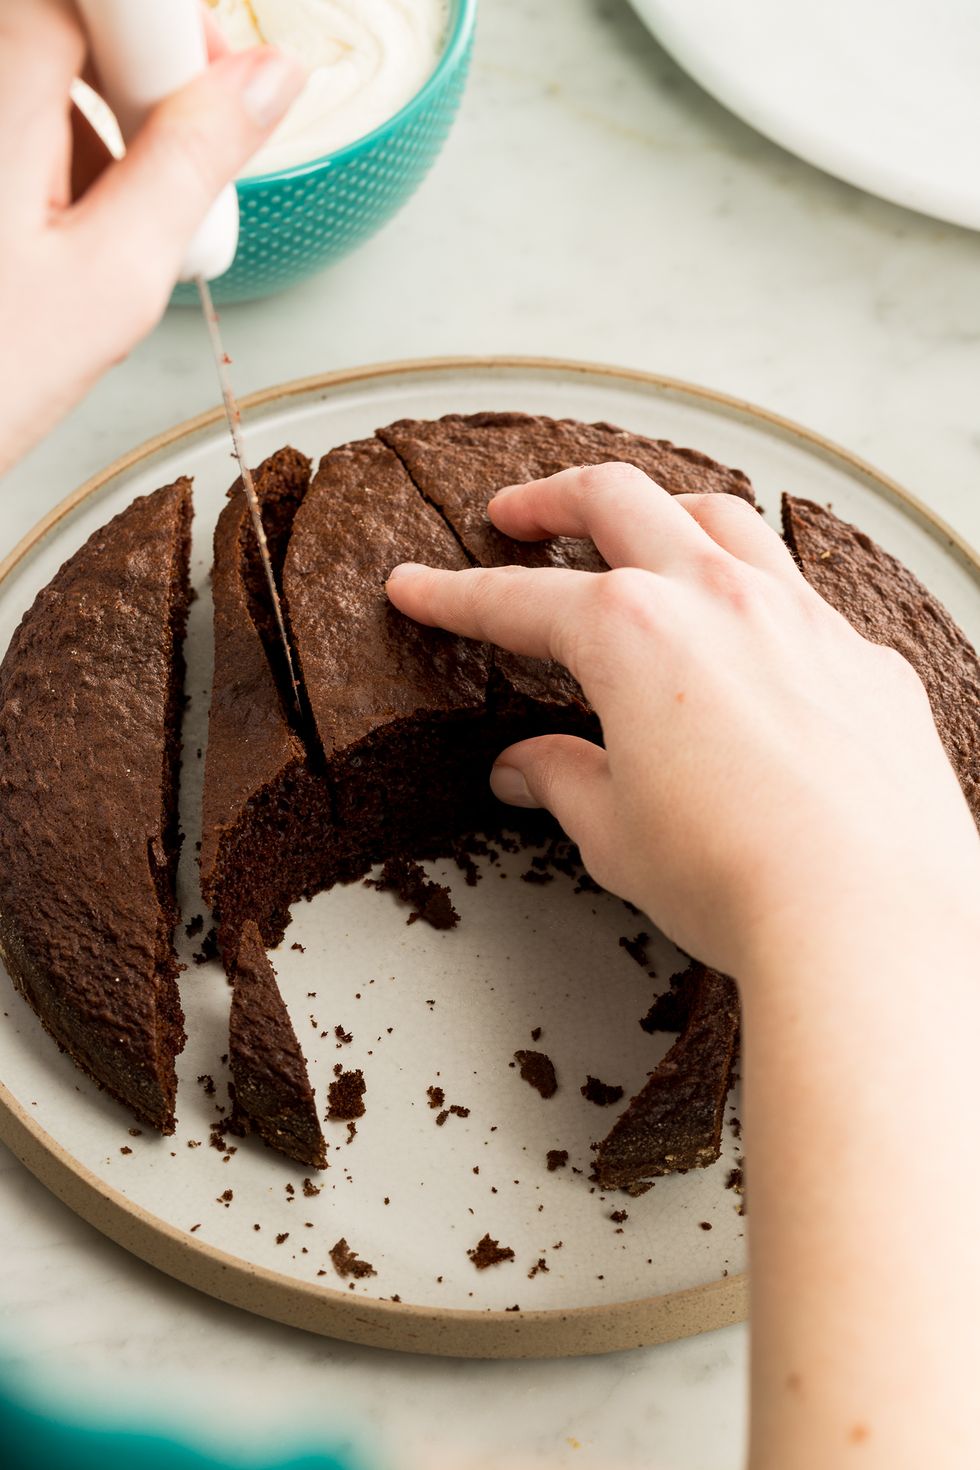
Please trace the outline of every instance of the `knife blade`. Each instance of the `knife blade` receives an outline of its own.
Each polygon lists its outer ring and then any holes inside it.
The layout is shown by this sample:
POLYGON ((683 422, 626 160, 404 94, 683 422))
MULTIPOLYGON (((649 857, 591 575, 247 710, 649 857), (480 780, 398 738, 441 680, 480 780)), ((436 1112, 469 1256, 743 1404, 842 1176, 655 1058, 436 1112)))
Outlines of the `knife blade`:
MULTIPOLYGON (((124 141, 135 134, 154 105, 198 75, 207 64, 206 46, 199 0, 77 0, 86 27, 101 94, 114 113, 124 141)), ((208 282, 228 269, 235 255, 238 236, 238 203, 234 184, 229 184, 221 193, 188 246, 179 278, 195 282, 212 346, 226 417, 261 559, 296 710, 301 711, 298 681, 253 479, 244 454, 240 413, 227 369, 228 363, 208 282)))
POLYGON ((260 503, 244 452, 241 415, 233 389, 228 368, 230 361, 221 337, 219 322, 208 283, 201 274, 194 278, 209 335, 226 417, 258 547, 276 623, 282 645, 296 713, 301 714, 300 692, 291 649, 262 519, 260 503))

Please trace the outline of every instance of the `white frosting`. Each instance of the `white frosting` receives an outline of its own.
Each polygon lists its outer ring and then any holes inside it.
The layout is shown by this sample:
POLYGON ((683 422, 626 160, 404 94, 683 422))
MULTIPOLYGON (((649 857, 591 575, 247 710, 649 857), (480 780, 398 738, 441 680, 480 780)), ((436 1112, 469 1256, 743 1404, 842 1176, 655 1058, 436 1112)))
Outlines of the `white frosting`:
POLYGON ((230 44, 237 49, 264 42, 276 45, 298 57, 311 71, 305 88, 273 135, 243 171, 244 176, 266 173, 310 161, 350 143, 374 129, 401 108, 422 87, 439 58, 447 31, 448 0, 210 0, 215 15, 230 44))

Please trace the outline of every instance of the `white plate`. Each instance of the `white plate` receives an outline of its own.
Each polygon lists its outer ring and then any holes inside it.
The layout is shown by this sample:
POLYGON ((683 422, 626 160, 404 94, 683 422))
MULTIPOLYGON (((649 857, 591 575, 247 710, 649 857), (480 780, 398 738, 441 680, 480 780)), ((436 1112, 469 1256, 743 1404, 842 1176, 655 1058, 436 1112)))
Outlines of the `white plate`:
MULTIPOLYGON (((658 1181, 643 1199, 601 1195, 588 1183, 589 1142, 607 1132, 617 1109, 598 1110, 578 1093, 588 1072, 635 1092, 668 1043, 637 1026, 656 987, 617 942, 645 927, 613 898, 575 894, 568 880, 538 887, 519 881, 529 859, 519 855, 469 889, 451 866, 438 870, 451 884, 463 923, 447 935, 413 924, 393 898, 354 884, 301 904, 274 961, 321 1101, 335 1061, 365 1070, 367 1111, 350 1146, 344 1125, 327 1125, 331 1163, 315 1199, 302 1194, 305 1170, 247 1139, 227 1163, 208 1143, 208 1126, 224 1096, 228 988, 218 965, 190 966, 181 983, 190 1040, 179 1062, 178 1131, 173 1139, 128 1135, 132 1120, 60 1055, 5 978, 0 1042, 0 1133, 41 1179, 95 1225, 158 1266, 233 1303, 334 1336, 419 1350, 494 1356, 594 1352, 683 1335, 744 1315, 745 1222, 725 1181, 740 1149, 727 1126, 724 1157, 712 1168, 658 1181), (544 1103, 508 1064, 539 1024, 562 1086, 544 1103), (351 1290, 332 1273, 328 1250, 341 1235, 378 1270, 351 1290), (515 1249, 517 1260, 478 1274, 465 1253, 486 1232, 515 1249), (425 1094, 432 1083, 472 1111, 437 1128, 425 1094), (545 1152, 566 1147, 580 1173, 546 1171, 545 1152), (219 1097, 208 1098, 196 1078, 213 1075, 219 1097), (339 1023, 354 1035, 339 1048, 332 1033, 339 1023), (629 1213, 621 1234, 609 1215, 621 1207, 629 1213), (550 1269, 529 1279, 528 1270, 542 1256, 550 1269)), ((271 390, 246 403, 247 440, 253 462, 288 441, 313 455, 401 416, 512 408, 614 422, 702 449, 749 472, 771 516, 783 488, 832 504, 913 567, 979 642, 978 565, 956 540, 889 482, 805 431, 735 401, 639 373, 550 362, 466 360, 365 369, 271 390)), ((194 581, 199 592, 190 626, 181 885, 185 918, 201 911, 193 859, 208 689, 210 537, 232 470, 224 424, 216 411, 145 446, 77 492, 0 570, 0 649, 37 592, 89 533, 137 495, 186 472, 195 475, 194 581)), ((654 961, 663 985, 677 962, 661 941, 654 961)))
POLYGON ((980 137, 980 12, 974 0, 827 0, 815 5, 769 0, 737 5, 725 0, 632 0, 635 8, 663 45, 703 87, 752 126, 806 160, 847 181, 895 203, 973 229, 980 228, 977 142, 980 137))

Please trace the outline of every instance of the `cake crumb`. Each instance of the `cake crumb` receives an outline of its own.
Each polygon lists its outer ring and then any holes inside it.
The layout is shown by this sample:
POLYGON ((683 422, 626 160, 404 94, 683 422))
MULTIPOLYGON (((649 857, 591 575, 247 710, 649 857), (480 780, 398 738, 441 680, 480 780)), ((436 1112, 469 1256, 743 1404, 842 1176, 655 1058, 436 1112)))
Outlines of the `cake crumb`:
POLYGON ((618 1209, 611 1212, 609 1217, 614 1223, 621 1224, 625 1222, 629 1219, 628 1212, 624 1209, 618 1209))
POLYGON ((548 1272, 549 1268, 544 1257, 540 1257, 528 1271, 528 1279, 533 1279, 539 1274, 548 1272))
POLYGON ((217 930, 213 927, 208 930, 202 942, 200 950, 191 955, 196 965, 203 965, 218 957, 217 930))
POLYGON ((341 1067, 338 1072, 335 1066, 335 1080, 329 1084, 327 1120, 347 1121, 363 1116, 365 1109, 363 1097, 367 1087, 361 1069, 346 1071, 341 1067))
POLYGON ((290 946, 291 950, 302 953, 305 953, 305 946, 295 940, 290 946))
POLYGON ((547 1055, 540 1051, 520 1050, 514 1053, 514 1060, 519 1064, 521 1077, 545 1099, 551 1098, 557 1092, 558 1084, 554 1064, 547 1055))
POLYGON ((609 1106, 619 1101, 624 1096, 624 1087, 617 1085, 607 1084, 588 1074, 586 1082, 580 1089, 582 1095, 589 1101, 598 1106, 609 1106))
POLYGON ((713 1227, 711 1222, 705 1221, 700 1221, 699 1224, 699 1228, 703 1231, 711 1231, 713 1227))
POLYGON ((302 1187, 303 1195, 308 1198, 318 1196, 322 1189, 322 1185, 315 1184, 311 1178, 307 1177, 303 1179, 302 1187))
POLYGON ((435 1085, 427 1087, 427 1094, 429 1107, 433 1109, 441 1108, 445 1102, 445 1094, 442 1087, 435 1085))
POLYGON ((501 1245, 487 1233, 481 1239, 475 1247, 467 1251, 467 1255, 477 1270, 484 1270, 501 1262, 513 1260, 516 1254, 512 1248, 501 1245))
POLYGON ((645 931, 641 931, 632 939, 625 936, 619 937, 619 946, 624 949, 637 964, 644 968, 648 968, 650 963, 647 948, 650 942, 650 934, 645 931))
POLYGON ((359 1278, 378 1275, 372 1265, 366 1261, 358 1258, 356 1254, 349 1246, 346 1239, 341 1237, 330 1250, 331 1260, 338 1275, 343 1278, 352 1277, 359 1278))
POLYGON ((542 1032, 542 1026, 535 1026, 530 1033, 531 1040, 536 1042, 541 1038, 542 1032))
POLYGON ((556 1149, 547 1151, 547 1167, 549 1172, 553 1172, 567 1165, 569 1156, 568 1150, 556 1149))
POLYGON ((349 1044, 353 1039, 353 1034, 344 1030, 343 1026, 339 1024, 334 1027, 334 1034, 339 1044, 349 1044))
POLYGON ((452 904, 450 888, 428 879, 421 865, 410 859, 396 857, 388 860, 383 866, 380 878, 372 883, 379 890, 394 891, 399 899, 413 906, 406 923, 411 924, 421 919, 440 931, 453 928, 459 923, 459 916, 452 904))

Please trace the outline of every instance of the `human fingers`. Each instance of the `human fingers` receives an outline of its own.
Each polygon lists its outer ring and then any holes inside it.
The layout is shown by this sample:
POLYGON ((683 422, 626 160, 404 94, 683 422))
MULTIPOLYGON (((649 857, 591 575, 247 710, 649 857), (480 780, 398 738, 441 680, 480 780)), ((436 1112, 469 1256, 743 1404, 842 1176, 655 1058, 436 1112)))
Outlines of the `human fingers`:
POLYGON ((6 141, 4 156, 5 210, 43 217, 51 203, 62 202, 67 193, 69 138, 66 122, 66 103, 71 82, 80 69, 84 55, 84 36, 72 6, 65 0, 0 0, 0 134, 6 141))
POLYGON ((407 563, 395 566, 386 583, 387 595, 398 610, 419 622, 477 640, 491 642, 514 653, 540 658, 553 658, 572 668, 575 626, 586 612, 587 601, 601 575, 567 569, 507 567, 451 571, 407 563))
POLYGON ((104 296, 118 302, 122 291, 131 290, 120 325, 127 346, 150 327, 164 307, 188 242, 223 186, 231 180, 277 124, 306 81, 303 66, 270 47, 225 56, 155 109, 128 148, 125 156, 105 171, 66 218, 87 269, 86 287, 98 302, 104 296))
POLYGON ((502 752, 491 769, 490 786, 500 801, 524 808, 546 808, 580 849, 589 872, 606 886, 617 886, 613 865, 616 816, 612 783, 606 751, 589 741, 568 735, 546 735, 519 742, 502 752))
POLYGON ((591 539, 611 567, 632 566, 659 571, 708 543, 701 529, 674 502, 674 498, 634 465, 612 461, 605 464, 567 469, 544 479, 501 489, 488 504, 489 516, 499 531, 518 540, 538 540, 557 535, 591 539))
POLYGON ((208 60, 213 62, 230 53, 231 48, 219 24, 206 3, 201 3, 200 7, 208 60))
POLYGON ((780 536, 765 521, 756 509, 740 497, 726 494, 696 494, 682 493, 673 499, 689 514, 713 541, 739 560, 763 570, 801 581, 801 576, 788 549, 780 536))

